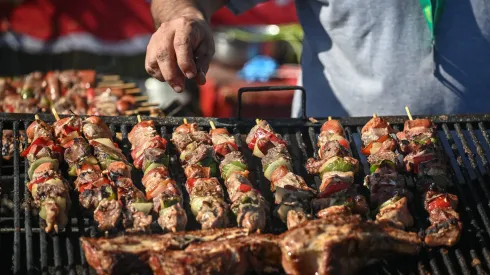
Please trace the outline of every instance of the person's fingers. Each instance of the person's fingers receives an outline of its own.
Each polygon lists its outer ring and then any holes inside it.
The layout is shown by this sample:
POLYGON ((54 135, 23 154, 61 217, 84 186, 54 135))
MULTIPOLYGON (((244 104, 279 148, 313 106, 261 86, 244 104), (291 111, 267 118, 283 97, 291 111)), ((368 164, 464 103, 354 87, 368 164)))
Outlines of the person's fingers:
POLYGON ((184 76, 177 65, 177 61, 173 44, 173 33, 171 37, 167 37, 160 41, 161 44, 156 55, 156 59, 160 70, 163 77, 168 84, 177 92, 183 91, 184 87, 184 76))
POLYGON ((160 81, 164 82, 165 80, 162 75, 160 71, 156 57, 156 49, 157 49, 154 45, 153 40, 153 36, 147 47, 147 50, 145 60, 145 69, 149 75, 160 81))
POLYGON ((197 69, 193 57, 194 48, 200 43, 200 36, 197 30, 192 27, 192 23, 188 22, 183 19, 181 23, 182 25, 176 33, 174 38, 173 45, 175 50, 177 62, 180 69, 185 76, 190 79, 194 78, 198 74, 197 69))
POLYGON ((200 85, 202 85, 206 83, 206 74, 207 74, 212 57, 214 54, 214 41, 210 41, 204 42, 197 48, 195 52, 197 69, 198 69, 198 74, 196 78, 196 83, 200 85))

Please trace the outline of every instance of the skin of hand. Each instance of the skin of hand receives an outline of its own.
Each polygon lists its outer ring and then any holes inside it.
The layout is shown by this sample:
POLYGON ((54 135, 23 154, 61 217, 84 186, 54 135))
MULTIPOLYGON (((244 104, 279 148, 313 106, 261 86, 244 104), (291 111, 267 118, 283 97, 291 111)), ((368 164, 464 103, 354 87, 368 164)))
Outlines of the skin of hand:
POLYGON ((200 6, 196 0, 154 0, 152 3, 152 13, 157 29, 150 39, 147 49, 145 64, 146 71, 153 77, 163 82, 167 82, 176 92, 182 92, 184 88, 184 84, 185 78, 194 79, 200 86, 206 82, 206 75, 215 49, 213 35, 208 19, 215 11, 224 5, 224 1, 210 0, 200 1, 200 6))

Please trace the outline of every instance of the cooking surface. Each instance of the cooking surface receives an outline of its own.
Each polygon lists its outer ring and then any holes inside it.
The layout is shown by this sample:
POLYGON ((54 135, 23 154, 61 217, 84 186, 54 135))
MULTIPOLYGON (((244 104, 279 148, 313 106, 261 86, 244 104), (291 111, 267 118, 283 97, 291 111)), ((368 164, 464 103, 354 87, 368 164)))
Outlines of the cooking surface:
MULTIPOLYGON (((490 272, 490 256, 488 250, 490 243, 490 186, 488 186, 490 170, 490 135, 488 129, 490 125, 490 114, 480 116, 447 116, 431 117, 437 125, 439 137, 450 160, 452 168, 451 175, 454 184, 450 190, 460 198, 459 212, 463 223, 464 231, 461 239, 455 247, 435 249, 424 248, 418 257, 399 257, 368 267, 362 274, 485 274, 490 272)), ((8 162, 0 160, 0 177, 2 184, 2 200, 0 210, 0 242, 2 259, 11 264, 0 265, 1 274, 11 273, 42 272, 62 274, 89 274, 91 271, 82 255, 78 239, 81 236, 103 236, 97 230, 92 218, 79 207, 76 192, 72 192, 71 222, 65 231, 57 235, 50 235, 39 229, 39 217, 25 201, 29 196, 24 175, 27 165, 16 150, 13 159, 8 162)), ((290 144, 288 148, 293 158, 295 172, 303 176, 310 185, 318 183, 319 179, 306 174, 303 163, 316 152, 316 138, 322 121, 315 124, 294 119, 269 120, 278 133, 290 144)), ((217 127, 227 127, 235 136, 251 168, 252 182, 271 203, 272 195, 269 189, 269 184, 263 176, 261 164, 251 153, 241 139, 255 123, 251 120, 213 119, 217 127)), ((364 156, 360 154, 360 128, 371 118, 348 118, 342 120, 353 150, 354 157, 360 159, 362 164, 356 183, 361 184, 364 177, 369 171, 369 167, 364 156)), ((108 117, 103 120, 108 124, 113 132, 121 132, 123 138, 119 145, 130 159, 130 145, 126 136, 137 122, 136 117, 108 117)), ((0 114, 0 134, 2 129, 12 129, 16 137, 35 119, 32 115, 16 114, 0 114)), ((411 210, 415 218, 415 226, 412 230, 417 231, 428 226, 427 215, 421 204, 421 199, 417 196, 411 210)), ((157 127, 165 138, 169 139, 173 129, 182 123, 182 118, 153 119, 157 127)), ((170 167, 173 176, 181 186, 185 183, 185 178, 174 149, 170 148, 172 159, 170 167)), ((395 129, 401 129, 407 117, 387 117, 395 129)), ((209 118, 188 118, 188 122, 197 122, 204 130, 209 130, 209 118)), ((278 233, 286 229, 273 218, 267 231, 278 233)), ((133 180, 141 187, 141 171, 134 171, 133 180)), ((41 114, 40 118, 50 123, 54 121, 53 116, 41 114)), ((197 229, 197 222, 190 220, 187 229, 197 229)), ((413 179, 407 177, 409 189, 414 192, 413 179)), ((157 224, 151 228, 156 232, 161 232, 157 224)))

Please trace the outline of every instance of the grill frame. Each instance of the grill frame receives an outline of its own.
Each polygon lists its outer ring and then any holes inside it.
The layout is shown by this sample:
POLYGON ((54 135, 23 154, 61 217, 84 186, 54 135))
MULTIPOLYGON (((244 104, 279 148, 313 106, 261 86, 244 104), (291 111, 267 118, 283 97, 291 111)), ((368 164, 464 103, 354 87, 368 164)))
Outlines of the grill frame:
MULTIPOLYGON (((480 115, 438 116, 429 116, 437 125, 439 137, 451 163, 452 192, 458 195, 460 202, 459 210, 464 227, 462 240, 453 248, 424 249, 418 257, 399 257, 389 262, 385 261, 367 268, 368 274, 486 274, 490 272, 490 186, 488 186, 490 170, 490 113, 480 115)), ((76 193, 72 192, 72 221, 66 231, 58 235, 49 235, 39 230, 37 213, 31 213, 30 204, 23 201, 30 196, 26 186, 27 178, 21 174, 29 165, 21 159, 19 149, 13 155, 13 164, 9 167, 0 157, 0 177, 3 187, 12 184, 11 188, 4 188, 13 199, 13 212, 8 214, 0 213, 0 244, 8 249, 2 249, 2 259, 12 259, 12 266, 1 267, 0 272, 19 274, 90 274, 91 270, 87 265, 78 241, 79 236, 100 236, 91 218, 83 214, 79 207, 76 193), (9 249, 10 240, 12 241, 12 250, 9 249)), ((321 123, 313 123, 304 119, 269 119, 270 124, 290 143, 288 148, 293 156, 295 172, 304 177, 308 183, 318 183, 318 178, 307 175, 304 166, 307 158, 316 154, 316 139, 321 123)), ((217 127, 226 127, 232 132, 249 163, 253 182, 270 202, 272 196, 269 190, 269 186, 263 175, 260 162, 252 156, 242 138, 255 123, 253 119, 186 118, 190 122, 195 122, 205 130, 209 130, 209 120, 213 121, 217 127)), ((364 156, 359 152, 360 144, 359 132, 361 128, 371 117, 341 118, 355 158, 360 159, 362 168, 356 176, 356 183, 361 183, 364 176, 369 170, 364 156)), ((8 114, 0 113, 0 139, 3 129, 13 129, 15 137, 19 137, 19 131, 26 128, 35 118, 30 114, 8 114)), ((137 123, 136 117, 102 117, 112 130, 117 130, 122 133, 123 139, 120 145, 128 157, 130 146, 127 140, 127 135, 133 125, 137 123)), ((182 123, 183 118, 172 117, 166 118, 152 118, 143 116, 142 119, 152 119, 164 138, 169 138, 174 128, 182 123)), ((425 228, 428 224, 425 212, 420 206, 421 202, 416 200, 412 211, 415 215, 416 229, 425 228)), ((186 181, 173 150, 171 168, 174 177, 181 186, 186 181)), ((385 117, 397 129, 401 129, 406 118, 401 116, 385 117)), ((49 114, 39 114, 40 118, 51 124, 55 119, 49 114)), ((278 220, 272 219, 275 234, 281 232, 285 227, 277 226, 278 220)), ((410 191, 414 191, 412 177, 407 178, 410 191)), ((141 173, 135 172, 134 178, 141 179, 141 173)), ((16 139, 15 144, 17 149, 20 141, 16 139)))

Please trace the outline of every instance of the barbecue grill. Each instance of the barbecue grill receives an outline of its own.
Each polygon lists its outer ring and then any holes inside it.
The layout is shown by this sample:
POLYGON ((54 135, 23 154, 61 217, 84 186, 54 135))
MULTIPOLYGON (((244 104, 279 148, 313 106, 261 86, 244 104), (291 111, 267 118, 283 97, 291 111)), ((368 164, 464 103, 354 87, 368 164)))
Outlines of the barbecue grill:
MULTIPOLYGON (((490 125, 490 114, 485 115, 435 116, 430 117, 438 127, 438 133, 444 149, 451 162, 451 176, 453 185, 449 191, 457 195, 460 200, 459 212, 464 226, 462 237, 458 244, 452 248, 422 249, 421 253, 415 257, 397 257, 367 267, 362 274, 490 274, 490 190, 489 182, 490 168, 490 134, 487 129, 490 125)), ((3 264, 0 265, 0 274, 13 274, 89 274, 94 273, 87 264, 80 246, 79 236, 102 236, 89 214, 84 214, 74 191, 72 194, 71 221, 64 232, 54 235, 46 234, 39 226, 39 217, 26 202, 29 196, 25 174, 28 164, 20 156, 20 130, 24 130, 34 119, 34 115, 20 114, 0 114, 0 146, 2 129, 12 129, 16 138, 14 158, 9 162, 0 160, 0 173, 3 201, 0 211, 0 251, 3 264)), ((308 176, 303 166, 307 158, 316 154, 316 139, 323 121, 316 123, 307 120, 304 111, 301 119, 277 119, 269 121, 276 131, 281 134, 288 143, 294 162, 294 171, 303 176, 310 185, 319 184, 319 178, 308 176)), ((251 168, 252 183, 261 191, 269 202, 273 202, 273 197, 269 189, 269 184, 263 175, 260 161, 253 157, 242 140, 255 123, 253 120, 240 118, 242 106, 238 107, 238 118, 223 119, 207 118, 186 118, 190 122, 195 122, 205 130, 209 130, 210 119, 219 127, 225 127, 233 133, 251 168)), ((360 152, 360 129, 371 117, 340 119, 346 131, 354 157, 360 160, 361 168, 356 178, 356 184, 362 184, 363 177, 370 171, 366 159, 360 152)), ((119 145, 130 160, 130 145, 127 139, 128 133, 137 122, 136 117, 104 117, 103 119, 110 127, 113 133, 120 132, 123 138, 119 145)), ((152 118, 163 136, 169 139, 176 126, 182 124, 183 118, 168 117, 166 118, 152 118)), ((415 231, 428 227, 427 214, 423 208, 420 198, 416 199, 411 210, 415 218, 415 231)), ((172 154, 170 170, 179 184, 183 186, 185 178, 174 149, 170 148, 172 154)), ((243 92, 253 91, 290 89, 303 89, 299 87, 257 87, 239 90, 239 101, 243 92)), ((385 117, 395 129, 401 129, 407 117, 385 117)), ((286 229, 272 220, 269 230, 278 234, 286 229)), ((136 185, 140 184, 142 173, 134 171, 133 178, 136 185)), ((414 181, 412 177, 407 177, 408 188, 415 194, 414 181)), ((40 114, 41 119, 50 123, 54 122, 54 117, 46 114, 40 114)), ((197 223, 190 222, 187 229, 197 229, 197 223)), ((155 225, 156 232, 161 229, 155 225)), ((119 232, 109 232, 113 235, 119 232)))

